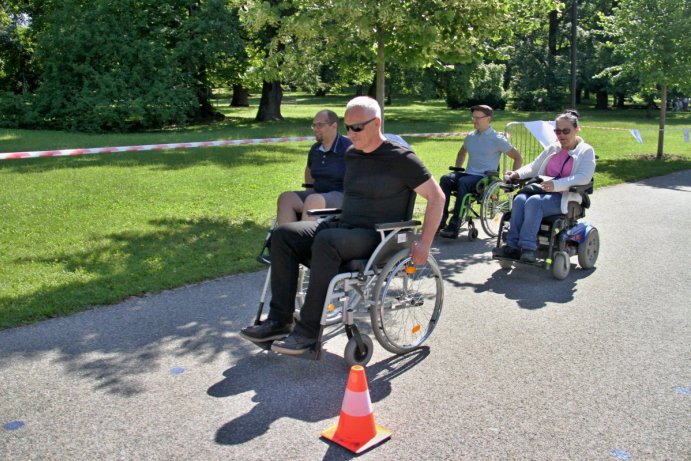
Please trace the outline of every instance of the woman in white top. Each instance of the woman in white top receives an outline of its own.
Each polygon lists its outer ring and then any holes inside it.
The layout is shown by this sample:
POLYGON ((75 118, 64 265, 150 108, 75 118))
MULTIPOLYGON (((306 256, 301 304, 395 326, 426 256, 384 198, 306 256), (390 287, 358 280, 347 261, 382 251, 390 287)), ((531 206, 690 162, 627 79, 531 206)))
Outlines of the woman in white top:
POLYGON ((580 130, 578 123, 579 113, 574 110, 567 110, 555 119, 558 142, 549 146, 532 162, 514 171, 507 172, 505 176, 507 181, 541 176, 551 178, 543 181, 538 185, 545 191, 534 195, 518 194, 514 200, 511 213, 510 227, 507 237, 507 244, 495 250, 498 255, 534 263, 537 244, 537 234, 543 217, 566 213, 569 200, 580 202, 580 195, 569 191, 571 186, 588 184, 592 180, 595 169, 595 150, 577 134, 580 130))

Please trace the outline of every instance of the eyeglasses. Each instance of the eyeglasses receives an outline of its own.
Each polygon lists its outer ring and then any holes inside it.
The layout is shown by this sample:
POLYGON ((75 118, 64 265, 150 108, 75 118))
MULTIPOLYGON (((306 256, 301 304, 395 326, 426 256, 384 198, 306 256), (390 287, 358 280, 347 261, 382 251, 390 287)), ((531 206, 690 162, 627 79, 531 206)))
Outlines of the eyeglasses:
POLYGON ((376 117, 375 117, 363 122, 350 125, 349 124, 345 124, 346 131, 361 132, 367 124, 368 124, 376 119, 376 117))
POLYGON ((320 129, 326 126, 330 125, 330 123, 326 122, 316 122, 311 125, 311 129, 320 129))
POLYGON ((570 134, 571 131, 573 131, 569 128, 564 128, 566 129, 554 129, 554 133, 557 135, 563 134, 566 135, 570 134))

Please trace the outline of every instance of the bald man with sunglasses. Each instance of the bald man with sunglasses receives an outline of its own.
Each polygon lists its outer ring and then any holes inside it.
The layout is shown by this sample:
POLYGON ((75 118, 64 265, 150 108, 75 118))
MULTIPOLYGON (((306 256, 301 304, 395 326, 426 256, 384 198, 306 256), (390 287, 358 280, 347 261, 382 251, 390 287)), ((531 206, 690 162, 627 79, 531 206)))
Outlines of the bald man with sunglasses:
POLYGON ((412 150, 386 138, 381 131, 381 111, 376 100, 366 97, 356 97, 348 103, 344 117, 347 133, 353 145, 345 154, 346 169, 342 210, 338 219, 319 223, 301 221, 280 226, 274 233, 272 240, 272 296, 268 318, 264 323, 247 327, 240 331, 243 337, 254 342, 274 341, 272 351, 289 355, 300 355, 316 343, 319 332, 322 311, 330 280, 337 274, 343 262, 355 259, 367 259, 381 240, 375 224, 406 220, 411 193, 416 193, 427 201, 422 232, 410 251, 414 264, 422 265, 426 263, 432 242, 440 221, 445 198, 443 192, 428 170, 412 150), (309 261, 311 269, 309 287, 298 321, 294 323, 293 316, 299 263, 309 261))

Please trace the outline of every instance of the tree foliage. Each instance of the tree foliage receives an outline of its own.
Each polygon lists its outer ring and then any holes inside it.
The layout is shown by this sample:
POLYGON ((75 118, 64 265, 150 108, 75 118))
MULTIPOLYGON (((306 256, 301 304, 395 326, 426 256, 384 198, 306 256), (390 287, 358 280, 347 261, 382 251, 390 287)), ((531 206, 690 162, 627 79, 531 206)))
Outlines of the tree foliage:
POLYGON ((37 1, 41 8, 34 7, 33 25, 36 43, 35 57, 41 68, 40 83, 34 97, 22 105, 26 112, 15 118, 15 124, 30 124, 61 129, 85 131, 116 131, 160 127, 210 115, 211 106, 208 102, 212 83, 233 84, 243 64, 244 46, 238 35, 238 19, 221 0, 191 1, 123 0, 112 2, 105 0, 66 0, 55 2, 37 1))
POLYGON ((660 122, 657 157, 662 158, 663 153, 667 95, 668 89, 675 87, 685 91, 691 91, 691 43, 688 39, 688 21, 691 16, 691 3, 687 0, 620 0, 612 15, 602 17, 604 28, 611 38, 609 43, 615 54, 621 58, 620 64, 609 69, 615 79, 635 75, 645 91, 659 87, 661 95, 660 122))

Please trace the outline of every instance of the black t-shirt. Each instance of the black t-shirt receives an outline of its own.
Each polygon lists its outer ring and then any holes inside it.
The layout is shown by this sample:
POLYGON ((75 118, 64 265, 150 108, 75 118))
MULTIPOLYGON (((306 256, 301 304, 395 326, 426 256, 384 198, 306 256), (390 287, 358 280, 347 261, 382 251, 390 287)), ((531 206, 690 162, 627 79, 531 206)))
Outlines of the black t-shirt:
POLYGON ((344 179, 344 196, 342 206, 341 222, 357 227, 373 228, 375 224, 406 220, 410 194, 419 186, 432 177, 428 170, 417 156, 409 149, 388 140, 371 153, 365 153, 352 147, 345 154, 346 171, 344 179))

